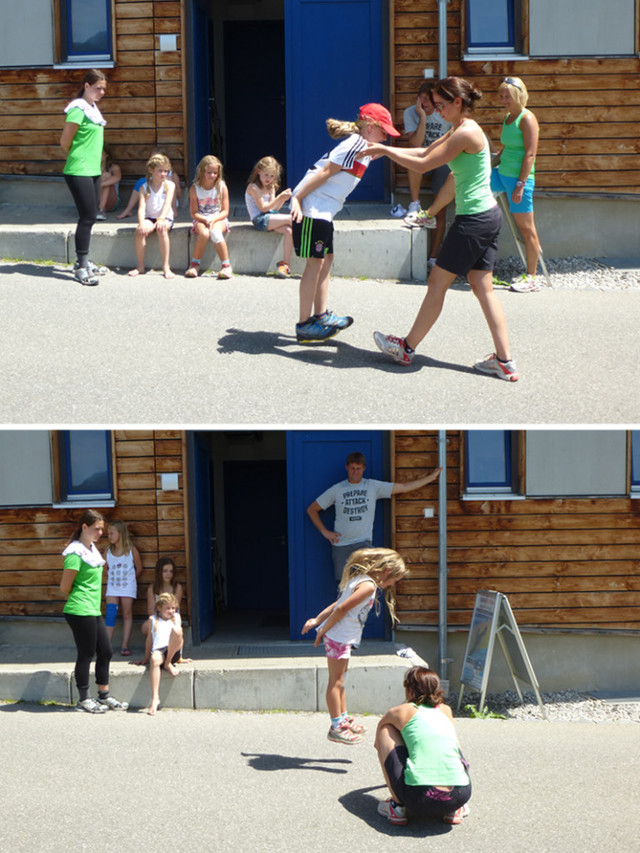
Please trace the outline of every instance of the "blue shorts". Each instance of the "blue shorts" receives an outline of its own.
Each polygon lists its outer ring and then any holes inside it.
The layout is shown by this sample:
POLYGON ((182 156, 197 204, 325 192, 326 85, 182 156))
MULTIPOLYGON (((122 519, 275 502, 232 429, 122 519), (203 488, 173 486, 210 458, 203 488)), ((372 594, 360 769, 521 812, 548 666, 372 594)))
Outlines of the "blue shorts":
POLYGON ((495 193, 505 192, 509 202, 509 209, 511 213, 533 213, 533 201, 534 179, 530 176, 525 183, 521 202, 517 204, 512 201, 512 194, 518 179, 499 174, 498 167, 492 169, 491 178, 491 190, 495 193))
POLYGON ((271 210, 266 212, 261 212, 252 220, 252 224, 260 231, 267 231, 269 221, 272 215, 271 210))

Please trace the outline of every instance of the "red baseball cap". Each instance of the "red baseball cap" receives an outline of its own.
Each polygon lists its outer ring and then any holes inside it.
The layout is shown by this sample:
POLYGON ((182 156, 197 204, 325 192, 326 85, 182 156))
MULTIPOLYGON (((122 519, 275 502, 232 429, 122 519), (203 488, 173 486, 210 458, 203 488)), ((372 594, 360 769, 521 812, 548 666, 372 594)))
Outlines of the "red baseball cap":
POLYGON ((393 124, 392 118, 390 113, 383 105, 375 103, 371 103, 360 107, 359 112, 359 119, 368 119, 375 122, 389 135, 393 137, 399 137, 402 135, 395 128, 393 124))

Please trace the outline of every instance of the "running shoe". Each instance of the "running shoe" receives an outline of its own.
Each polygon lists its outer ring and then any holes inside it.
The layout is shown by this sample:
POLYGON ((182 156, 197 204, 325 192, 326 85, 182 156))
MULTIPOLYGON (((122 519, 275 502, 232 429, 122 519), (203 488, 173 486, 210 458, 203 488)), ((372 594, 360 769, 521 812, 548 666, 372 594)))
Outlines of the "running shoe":
POLYGON ((509 289, 514 292, 522 293, 535 292, 541 290, 542 286, 537 275, 523 274, 511 284, 509 289))
POLYGON ((501 379, 512 382, 518 381, 519 375, 515 362, 511 360, 506 362, 500 362, 494 352, 483 360, 474 364, 474 368, 480 372, 487 374, 494 375, 501 379))
POLYGON ((406 825, 408 821, 406 814, 406 807, 395 803, 389 798, 378 803, 377 809, 378 813, 386 817, 389 822, 394 825, 406 825))
MULTIPOLYGON (((110 270, 104 266, 98 265, 88 260, 86 265, 88 270, 94 275, 102 276, 107 274, 110 270)), ((74 272, 81 267, 76 259, 74 266, 74 272)))
POLYGON ((222 265, 221 269, 218 274, 217 278, 223 280, 227 280, 232 278, 233 274, 232 268, 230 264, 227 263, 222 265))
POLYGON ((437 262, 436 258, 434 257, 429 257, 427 261, 427 272, 430 273, 433 269, 437 262))
POLYGON ((107 707, 91 697, 86 698, 88 699, 78 701, 75 707, 79 711, 84 711, 93 714, 98 714, 105 713, 108 709, 107 707))
POLYGON ((106 221, 107 217, 105 211, 101 210, 103 209, 98 209, 96 216, 96 220, 99 221, 106 221))
POLYGON ((353 716, 348 715, 344 718, 343 723, 348 726, 351 730, 353 732, 360 735, 365 734, 367 730, 365 726, 357 723, 356 722, 353 716))
POLYGON ((364 739, 361 735, 354 732, 346 725, 343 723, 335 729, 332 725, 330 728, 327 736, 328 740, 338 743, 342 743, 351 745, 361 743, 364 739))
POLYGON ((80 267, 79 265, 77 269, 74 268, 74 278, 83 285, 90 286, 94 286, 99 284, 98 276, 87 267, 80 267))
POLYGON ((276 276, 279 278, 286 279, 290 278, 291 274, 290 266, 284 261, 277 262, 276 271, 276 276))
POLYGON ((129 706, 127 702, 121 702, 113 697, 112 696, 108 696, 104 698, 98 697, 98 702, 104 707, 111 710, 118 711, 122 711, 127 710, 129 706))
POLYGON ((185 277, 194 278, 198 277, 199 273, 199 265, 192 265, 185 271, 185 277))
POLYGON ((408 366, 412 363, 415 353, 407 353, 404 339, 393 335, 386 335, 377 331, 373 333, 374 342, 380 351, 388 355, 396 362, 403 365, 408 366))
POLYGON ((416 214, 420 212, 421 206, 419 201, 411 201, 408 208, 408 214, 416 214))
POLYGON ((322 315, 314 315, 314 319, 323 326, 335 327, 339 330, 344 330, 353 324, 354 318, 350 316, 339 316, 329 309, 322 315))
POLYGON ((469 816, 469 809, 468 804, 465 804, 453 812, 445 814, 443 817, 443 822, 452 825, 458 825, 462 822, 463 818, 469 816))
POLYGON ((336 326, 325 325, 315 318, 311 318, 305 322, 296 324, 296 338, 299 343, 308 343, 322 341, 326 340, 336 335, 341 330, 336 326))
POLYGON ((421 228, 434 229, 436 226, 436 219, 434 216, 430 216, 425 210, 419 210, 418 212, 412 213, 408 213, 404 220, 405 224, 413 228, 421 228))

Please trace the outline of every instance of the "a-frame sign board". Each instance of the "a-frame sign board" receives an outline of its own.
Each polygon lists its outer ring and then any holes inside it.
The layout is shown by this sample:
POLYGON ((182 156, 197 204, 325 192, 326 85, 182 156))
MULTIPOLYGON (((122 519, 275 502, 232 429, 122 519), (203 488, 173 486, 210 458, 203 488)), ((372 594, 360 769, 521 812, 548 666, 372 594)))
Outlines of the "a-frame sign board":
POLYGON ((462 671, 458 704, 458 710, 462 701, 464 686, 476 688, 481 693, 479 709, 484 707, 485 698, 495 642, 497 636, 521 702, 523 698, 518 679, 531 685, 535 692, 543 717, 548 720, 540 694, 537 680, 508 600, 504 594, 494 591, 482 590, 477 593, 462 671))

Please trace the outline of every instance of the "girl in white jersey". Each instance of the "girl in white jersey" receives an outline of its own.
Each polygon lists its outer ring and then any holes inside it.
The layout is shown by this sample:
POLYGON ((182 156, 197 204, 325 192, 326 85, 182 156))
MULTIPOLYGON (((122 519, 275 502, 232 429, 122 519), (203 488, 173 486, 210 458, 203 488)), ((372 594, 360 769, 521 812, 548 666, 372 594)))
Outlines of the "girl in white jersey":
POLYGON ((366 155, 366 143, 382 142, 388 136, 401 136, 393 125, 390 113, 383 105, 373 103, 361 106, 357 122, 348 122, 328 119, 326 123, 329 134, 334 139, 345 137, 333 150, 323 155, 309 170, 293 192, 291 203, 294 247, 298 256, 307 260, 300 284, 299 321, 296 326, 296 338, 299 343, 308 343, 326 340, 352 324, 353 317, 339 317, 327 308, 330 269, 333 261, 333 219, 341 209, 347 197, 357 186, 372 158, 366 155))
MULTIPOLYGON (((441 312, 448 289, 458 276, 466 276, 472 291, 479 302, 491 334, 495 351, 474 364, 475 370, 512 382, 519 379, 518 370, 511 356, 507 325, 501 302, 493 290, 493 271, 496 259, 502 216, 491 190, 491 155, 488 141, 482 129, 471 117, 476 102, 482 94, 466 80, 456 77, 448 77, 436 83, 431 92, 432 103, 443 118, 452 124, 451 130, 426 148, 399 149, 377 144, 367 146, 364 155, 385 155, 403 167, 423 173, 449 162, 452 173, 438 195, 438 207, 445 205, 455 197, 456 217, 441 246, 434 266, 429 276, 428 290, 410 331, 404 338, 375 331, 374 340, 379 349, 399 363, 408 366, 412 363, 417 347, 436 322, 441 312)), ((433 205, 427 214, 435 212, 433 205)))
POLYGON ((137 262, 137 267, 129 272, 130 277, 145 273, 145 254, 147 237, 155 231, 157 233, 162 262, 163 274, 166 279, 173 279, 174 275, 170 268, 170 252, 169 233, 173 225, 173 211, 172 204, 176 185, 168 177, 171 167, 170 161, 164 154, 154 154, 148 160, 146 168, 146 180, 140 190, 138 206, 138 225, 135 238, 137 262))
POLYGON ((189 278, 198 276, 202 257, 208 240, 212 241, 222 264, 218 279, 229 279, 233 276, 225 236, 230 230, 228 220, 230 206, 228 188, 222 177, 222 165, 219 159, 212 155, 206 155, 198 164, 195 179, 190 189, 189 199, 190 203, 190 211, 193 221, 192 234, 196 235, 190 265, 185 274, 189 278))
POLYGON ((326 700, 331 719, 328 739, 337 743, 354 744, 362 741, 365 728, 355 723, 354 719, 347 714, 344 681, 351 653, 351 648, 359 645, 367 617, 376 600, 377 588, 382 589, 392 620, 396 621, 394 585, 408 573, 403 559, 397 552, 386 548, 364 548, 354 552, 346 563, 340 585, 341 594, 337 601, 327 607, 317 616, 306 621, 302 630, 302 635, 316 627, 315 647, 323 640, 326 650, 329 676, 326 696, 326 700))

